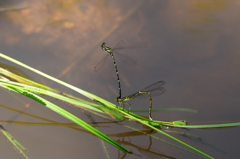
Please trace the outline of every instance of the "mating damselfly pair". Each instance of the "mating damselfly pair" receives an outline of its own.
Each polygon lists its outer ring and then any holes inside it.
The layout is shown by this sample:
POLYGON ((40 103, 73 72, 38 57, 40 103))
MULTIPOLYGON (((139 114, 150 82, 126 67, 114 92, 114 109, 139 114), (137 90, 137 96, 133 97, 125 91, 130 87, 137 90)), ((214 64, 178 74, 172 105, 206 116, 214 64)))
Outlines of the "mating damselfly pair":
MULTIPOLYGON (((167 90, 163 87, 162 86, 166 83, 163 81, 159 81, 155 83, 154 83, 147 87, 139 91, 127 96, 123 97, 121 97, 121 86, 120 82, 119 73, 117 67, 117 66, 113 53, 114 51, 114 54, 117 53, 116 50, 124 49, 129 48, 134 48, 132 47, 118 47, 119 45, 124 43, 124 41, 122 39, 113 49, 109 47, 107 47, 105 42, 102 43, 101 48, 107 53, 109 53, 94 67, 94 71, 99 71, 104 65, 108 57, 111 56, 112 58, 116 73, 118 84, 119 91, 119 95, 116 100, 116 102, 123 106, 124 106, 124 103, 131 100, 136 97, 138 97, 145 94, 149 98, 150 102, 149 107, 149 119, 152 120, 151 112, 152 108, 152 99, 151 94, 157 92, 158 92, 158 95, 162 94, 167 90)), ((128 58, 134 64, 137 62, 128 57, 125 58, 128 58)))

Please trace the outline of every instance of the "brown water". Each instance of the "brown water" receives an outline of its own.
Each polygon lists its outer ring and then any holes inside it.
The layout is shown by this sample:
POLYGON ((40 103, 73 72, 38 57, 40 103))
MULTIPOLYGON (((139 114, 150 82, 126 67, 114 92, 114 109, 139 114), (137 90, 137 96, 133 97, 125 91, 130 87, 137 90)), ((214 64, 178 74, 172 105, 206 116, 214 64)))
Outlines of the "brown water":
MULTIPOLYGON (((137 65, 133 67, 116 58, 119 70, 123 96, 130 94, 155 82, 162 80, 166 81, 165 87, 167 91, 162 96, 153 97, 153 109, 170 108, 183 108, 196 109, 199 113, 179 112, 161 112, 152 114, 154 120, 187 120, 188 124, 214 124, 239 122, 240 100, 240 70, 239 1, 235 0, 223 1, 206 0, 176 1, 172 0, 128 1, 49 1, 15 1, 0 2, 0 15, 0 52, 27 64, 46 73, 110 101, 114 103, 118 93, 116 77, 114 68, 110 57, 107 65, 98 72, 94 72, 94 66, 107 54, 100 49, 101 42, 105 41, 109 47, 114 47, 121 39, 128 45, 144 42, 148 47, 118 51, 138 61, 137 65)), ((67 128, 63 126, 48 126, 39 124, 34 126, 2 123, 8 131, 23 145, 27 148, 27 154, 34 159, 49 158, 53 159, 78 158, 107 158, 99 139, 83 131, 67 128)), ((116 124, 98 124, 101 131, 120 143, 126 148, 140 155, 144 158, 185 158, 201 158, 188 152, 147 136, 137 134, 131 130, 116 124)), ((240 154, 239 149, 239 127, 224 129, 189 129, 168 129, 173 131, 189 133, 202 139, 197 141, 174 133, 170 134, 215 158, 238 158, 240 154)), ((70 123, 67 120, 39 104, 19 95, 1 89, 1 105, 61 123, 70 123), (28 103, 31 107, 25 108, 28 103)), ((9 121, 9 120, 39 123, 50 123, 38 118, 24 115, 1 107, 0 120, 9 121)), ((1 61, 3 63, 15 67, 34 80, 75 96, 82 97, 74 92, 9 62, 1 61)), ((1 134, 0 139, 0 158, 23 158, 1 134)), ((55 103, 68 110, 87 122, 91 122, 90 118, 79 110, 58 101, 51 100, 55 103)), ((107 143, 107 150, 111 158, 140 158, 134 155, 125 155, 107 143)), ((131 109, 148 109, 148 98, 133 100, 131 109)), ((153 135, 177 145, 182 146, 160 134, 154 133, 153 135)), ((128 121, 123 123, 142 130, 142 125, 128 121)), ((93 121, 100 122, 105 120, 92 115, 93 121)))

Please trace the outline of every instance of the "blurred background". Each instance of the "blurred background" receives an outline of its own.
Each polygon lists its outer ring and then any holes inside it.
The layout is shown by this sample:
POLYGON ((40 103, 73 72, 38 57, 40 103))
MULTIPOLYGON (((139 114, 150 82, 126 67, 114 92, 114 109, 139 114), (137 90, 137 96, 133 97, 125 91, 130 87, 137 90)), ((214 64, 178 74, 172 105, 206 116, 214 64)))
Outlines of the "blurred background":
MULTIPOLYGON (((184 0, 180 1, 170 0, 134 0, 130 1, 104 0, 43 0, 39 1, 21 0, 0 1, 0 52, 61 80, 101 97, 114 103, 118 94, 118 88, 115 70, 110 57, 103 68, 95 73, 94 68, 107 54, 99 47, 105 41, 107 46, 114 48, 119 41, 124 40, 126 46, 136 46, 135 49, 123 49, 117 51, 138 62, 133 66, 127 62, 128 58, 116 58, 119 73, 122 87, 122 96, 128 95, 160 80, 165 81, 166 92, 160 96, 153 97, 153 109, 172 108, 183 108, 196 109, 197 113, 171 111, 152 113, 153 119, 158 120, 185 120, 190 124, 215 124, 239 122, 240 100, 240 49, 239 40, 240 16, 239 11, 240 2, 236 0, 184 0)), ((30 157, 35 159, 50 158, 54 159, 77 158, 107 158, 99 139, 82 131, 78 131, 59 126, 35 126, 7 124, 6 129, 26 148, 30 157)), ((240 155, 239 148, 239 127, 223 129, 168 129, 193 134, 199 141, 173 132, 172 135, 215 158, 236 158, 240 155)), ((144 135, 133 135, 131 133, 121 137, 121 133, 132 131, 116 124, 105 124, 104 127, 98 127, 100 131, 106 134, 126 148, 140 155, 144 158, 202 158, 191 153, 144 135)), ((1 120, 6 121, 12 120, 16 121, 44 123, 44 121, 12 111, 6 108, 14 109, 46 119, 62 123, 70 123, 67 120, 28 98, 0 89, 1 98, 0 111, 1 120)), ((1 60, 1 67, 17 70, 29 78, 59 90, 81 98, 82 96, 72 91, 5 60, 1 60)), ((22 157, 7 140, 3 135, 0 135, 0 158, 18 158, 22 157)), ((51 100, 76 115, 85 121, 90 122, 89 117, 80 110, 59 101, 51 100)), ((131 102, 131 109, 148 110, 149 101, 147 97, 142 99, 136 99, 131 102)), ((106 146, 111 158, 140 158, 139 156, 123 154, 110 145, 106 146)), ((145 129, 139 124, 126 121, 123 123, 139 129, 145 129)), ((153 134, 160 138, 180 146, 176 143, 160 134, 153 134)), ((96 122, 105 121, 97 116, 92 115, 96 122)), ((148 116, 147 112, 140 115, 148 116)))

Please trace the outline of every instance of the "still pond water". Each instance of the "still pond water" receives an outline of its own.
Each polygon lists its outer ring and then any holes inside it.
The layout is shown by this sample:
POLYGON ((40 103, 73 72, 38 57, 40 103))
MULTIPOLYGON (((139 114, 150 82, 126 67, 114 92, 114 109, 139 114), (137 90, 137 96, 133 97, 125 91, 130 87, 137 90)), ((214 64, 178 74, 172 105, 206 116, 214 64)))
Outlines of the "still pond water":
MULTIPOLYGON (((128 56, 137 61, 135 66, 129 65, 128 61, 116 56, 122 87, 123 96, 130 94, 153 83, 161 80, 165 81, 166 92, 160 96, 153 97, 153 109, 172 108, 187 108, 197 110, 197 113, 175 111, 157 112, 151 114, 155 120, 185 120, 191 125, 230 123, 239 122, 240 102, 240 15, 239 11, 240 2, 236 0, 184 0, 180 1, 170 0, 152 0, 146 1, 140 0, 126 1, 92 0, 88 1, 80 0, 65 1, 61 0, 21 1, 14 0, 0 2, 0 52, 9 56, 59 79, 113 102, 118 95, 118 87, 114 67, 110 58, 103 68, 95 73, 94 66, 107 54, 101 50, 100 46, 103 41, 107 43, 107 46, 114 47, 121 39, 128 45, 138 44, 144 48, 118 50, 124 55, 128 56)), ((25 97, 1 89, 1 113, 1 123, 20 143, 26 147, 28 156, 34 159, 50 158, 52 159, 107 158, 100 140, 81 129, 71 129, 57 125, 48 125, 49 120, 63 124, 70 122, 57 114, 37 103, 25 97), (25 125, 17 125, 9 121, 18 121, 25 122, 25 125), (13 109, 30 114, 30 116, 13 111, 13 109), (36 125, 26 124, 30 122, 36 125)), ((160 134, 153 132, 151 134, 171 144, 138 133, 114 123, 100 123, 109 122, 95 115, 86 115, 82 111, 64 103, 48 98, 54 103, 71 112, 86 122, 91 122, 93 118, 98 124, 98 129, 129 150, 140 155, 144 158, 176 158, 183 159, 202 158, 187 151, 171 145, 183 146, 160 134)), ((212 157, 234 159, 240 156, 239 146, 240 142, 239 133, 240 127, 233 128, 209 129, 165 129, 171 135, 187 143, 212 157), (190 133, 195 139, 185 135, 190 133)), ((30 78, 61 91, 82 98, 79 94, 74 92, 7 61, 1 60, 1 66, 10 70, 17 69, 30 78)), ((2 134, 0 140, 0 158, 24 158, 13 147, 2 134)), ((119 158, 132 159, 141 157, 120 152, 114 147, 106 143, 106 148, 110 158, 119 158)), ((131 109, 148 110, 148 98, 132 100, 131 109)), ((150 132, 140 124, 128 121, 122 123, 138 129, 150 132)), ((149 116, 145 112, 140 115, 149 116)))

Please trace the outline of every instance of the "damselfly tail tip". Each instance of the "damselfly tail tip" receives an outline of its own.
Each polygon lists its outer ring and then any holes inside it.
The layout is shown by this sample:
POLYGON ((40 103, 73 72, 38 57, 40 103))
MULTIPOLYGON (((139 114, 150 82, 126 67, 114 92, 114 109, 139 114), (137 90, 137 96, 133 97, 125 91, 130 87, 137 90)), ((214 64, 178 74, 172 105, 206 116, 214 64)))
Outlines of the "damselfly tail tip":
POLYGON ((95 65, 94 70, 94 72, 97 72, 97 69, 95 65))
POLYGON ((137 61, 133 61, 131 65, 134 66, 138 65, 137 64, 137 61))
POLYGON ((161 84, 163 85, 167 82, 163 81, 159 81, 159 83, 163 83, 161 84))

